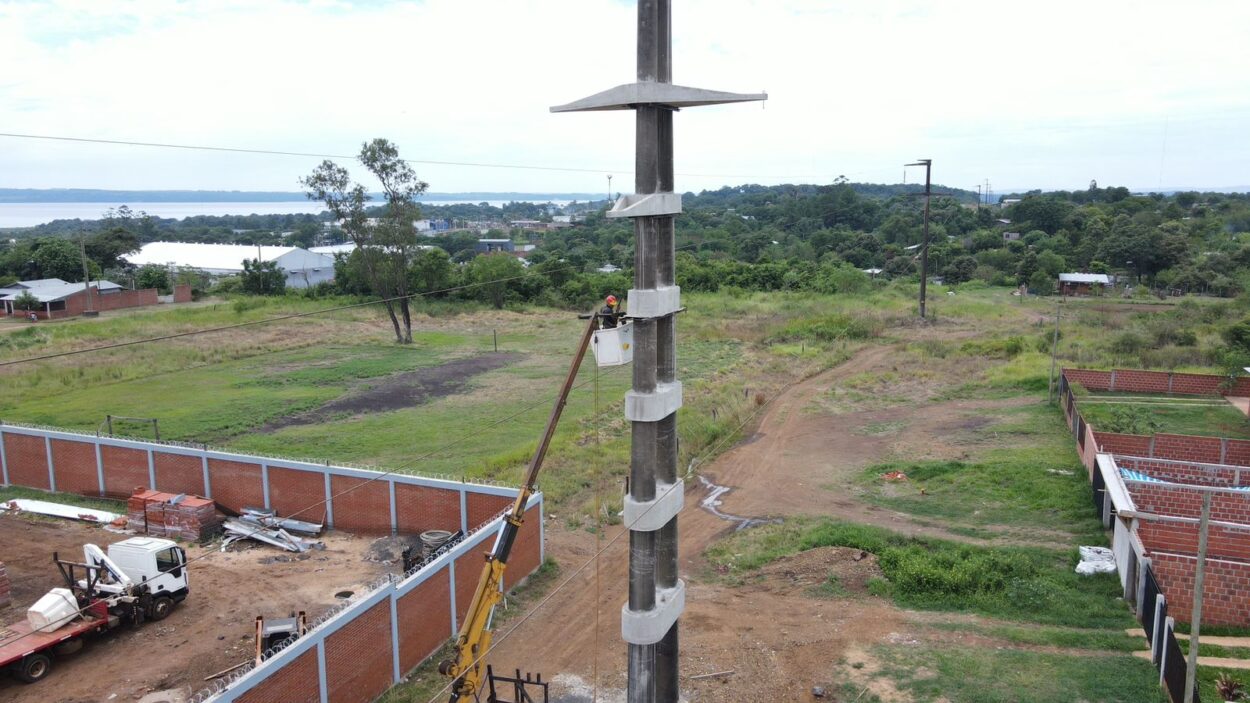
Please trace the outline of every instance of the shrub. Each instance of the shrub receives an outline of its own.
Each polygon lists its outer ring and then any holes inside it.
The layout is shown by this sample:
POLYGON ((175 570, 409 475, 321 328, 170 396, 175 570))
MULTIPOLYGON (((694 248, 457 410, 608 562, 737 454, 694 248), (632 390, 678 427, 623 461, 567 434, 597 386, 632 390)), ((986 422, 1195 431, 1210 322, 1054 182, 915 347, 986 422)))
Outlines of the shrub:
POLYGON ((1109 420, 1105 422, 1106 428, 1111 432, 1124 434, 1149 435, 1157 433, 1161 427, 1160 422, 1151 414, 1149 410, 1138 406, 1128 405, 1114 406, 1111 411, 1109 420))
POLYGON ((1250 317, 1241 320, 1224 329, 1221 334, 1228 345, 1235 348, 1250 351, 1250 317))
POLYGON ((774 337, 772 341, 788 341, 811 340, 826 342, 865 339, 880 334, 879 324, 868 319, 837 313, 813 319, 792 321, 774 337))
POLYGON ((1113 339, 1110 345, 1110 349, 1113 353, 1126 355, 1136 354, 1147 347, 1147 341, 1144 337, 1134 332, 1128 331, 1122 333, 1113 339))

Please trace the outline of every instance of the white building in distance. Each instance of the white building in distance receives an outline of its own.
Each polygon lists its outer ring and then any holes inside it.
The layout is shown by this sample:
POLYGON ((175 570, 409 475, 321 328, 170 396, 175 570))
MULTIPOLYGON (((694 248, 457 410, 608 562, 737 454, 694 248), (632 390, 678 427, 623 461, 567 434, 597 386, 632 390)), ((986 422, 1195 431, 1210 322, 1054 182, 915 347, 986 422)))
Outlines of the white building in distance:
POLYGON ((285 273, 287 288, 305 288, 334 279, 334 263, 333 256, 309 251, 298 247, 174 242, 153 242, 142 246, 140 251, 124 258, 135 266, 155 265, 176 268, 187 267, 215 276, 237 275, 243 273, 243 261, 247 259, 276 262, 279 269, 285 273))

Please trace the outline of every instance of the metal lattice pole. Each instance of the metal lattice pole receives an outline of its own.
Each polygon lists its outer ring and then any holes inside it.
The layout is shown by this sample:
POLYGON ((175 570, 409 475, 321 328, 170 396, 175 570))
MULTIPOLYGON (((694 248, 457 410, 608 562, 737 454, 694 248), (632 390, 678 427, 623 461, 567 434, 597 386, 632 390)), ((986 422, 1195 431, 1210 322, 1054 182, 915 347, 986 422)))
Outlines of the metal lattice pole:
POLYGON ((624 501, 624 520, 630 531, 629 598, 622 610, 622 636, 628 644, 628 702, 633 703, 675 703, 679 698, 678 620, 685 603, 685 585, 678 577, 677 516, 683 506, 683 483, 677 476, 678 440, 676 414, 682 403, 682 385, 676 377, 676 315, 680 310, 680 291, 676 284, 674 219, 681 211, 681 196, 674 192, 673 113, 679 108, 767 99, 764 94, 736 94, 672 85, 671 80, 671 0, 638 0, 637 80, 551 110, 557 112, 634 109, 636 134, 635 194, 621 196, 607 216, 634 218, 636 242, 634 284, 628 295, 628 317, 634 326, 633 388, 626 394, 625 415, 631 423, 630 490, 624 501))

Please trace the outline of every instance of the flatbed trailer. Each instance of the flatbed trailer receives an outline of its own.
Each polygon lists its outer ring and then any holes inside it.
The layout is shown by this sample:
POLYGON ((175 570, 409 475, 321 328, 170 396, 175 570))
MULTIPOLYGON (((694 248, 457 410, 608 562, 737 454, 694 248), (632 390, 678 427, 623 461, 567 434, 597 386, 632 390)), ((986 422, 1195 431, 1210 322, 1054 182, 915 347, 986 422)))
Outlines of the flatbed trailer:
POLYGON ((90 608, 70 622, 51 632, 36 631, 26 620, 0 627, 0 671, 9 670, 20 680, 27 683, 33 683, 45 678, 52 668, 54 650, 77 649, 84 639, 117 626, 120 622, 118 616, 107 614, 107 609, 90 608), (105 610, 102 615, 92 611, 105 610))

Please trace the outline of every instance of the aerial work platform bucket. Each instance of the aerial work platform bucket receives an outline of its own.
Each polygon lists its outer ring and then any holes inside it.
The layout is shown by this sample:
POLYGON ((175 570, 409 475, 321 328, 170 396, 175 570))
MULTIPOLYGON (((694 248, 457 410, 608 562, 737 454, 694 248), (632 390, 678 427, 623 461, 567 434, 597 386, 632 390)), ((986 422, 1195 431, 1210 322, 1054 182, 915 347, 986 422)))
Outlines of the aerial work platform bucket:
POLYGON ((626 322, 614 328, 601 329, 594 332, 592 340, 592 348, 598 367, 604 367, 624 365, 633 361, 633 327, 632 322, 626 322))

